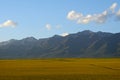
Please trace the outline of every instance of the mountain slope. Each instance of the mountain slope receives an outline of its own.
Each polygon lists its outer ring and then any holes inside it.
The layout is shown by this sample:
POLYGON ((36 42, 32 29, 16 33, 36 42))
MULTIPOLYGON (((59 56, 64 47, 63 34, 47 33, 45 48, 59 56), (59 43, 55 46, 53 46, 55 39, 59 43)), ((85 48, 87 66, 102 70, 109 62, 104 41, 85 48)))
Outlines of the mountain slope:
POLYGON ((69 57, 120 57, 120 33, 112 34, 113 33, 99 32, 93 32, 88 30, 84 30, 86 31, 79 32, 75 34, 71 34, 67 36, 64 37, 57 35, 54 36, 49 38, 41 39, 38 40, 32 37, 30 37, 20 40, 12 40, 0 43, 0 56, 1 60, 3 58, 52 58, 69 57))

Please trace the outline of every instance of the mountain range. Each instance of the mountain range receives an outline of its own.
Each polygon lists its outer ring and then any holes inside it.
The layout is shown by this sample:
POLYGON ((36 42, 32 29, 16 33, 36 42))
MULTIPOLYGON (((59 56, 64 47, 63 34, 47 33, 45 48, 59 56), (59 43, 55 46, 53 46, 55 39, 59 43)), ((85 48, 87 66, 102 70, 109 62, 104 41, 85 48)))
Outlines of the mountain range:
POLYGON ((8 41, 0 42, 0 59, 8 59, 31 58, 93 58, 116 57, 120 57, 120 33, 116 33, 100 32, 102 31, 97 32, 93 32, 89 30, 86 30, 84 31, 68 35, 63 37, 64 36, 54 35, 53 37, 40 39, 36 39, 33 37, 29 37, 19 40, 17 40, 13 39, 8 41))

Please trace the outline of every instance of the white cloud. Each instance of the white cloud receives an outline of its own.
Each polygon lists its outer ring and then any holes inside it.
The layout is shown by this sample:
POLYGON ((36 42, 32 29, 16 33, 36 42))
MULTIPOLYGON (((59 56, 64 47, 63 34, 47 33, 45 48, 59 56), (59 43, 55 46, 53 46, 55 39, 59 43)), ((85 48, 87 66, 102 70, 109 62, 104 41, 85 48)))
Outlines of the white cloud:
POLYGON ((113 13, 114 12, 117 6, 117 3, 113 3, 110 7, 110 9, 113 13))
POLYGON ((120 9, 116 12, 116 16, 117 20, 120 20, 120 9))
POLYGON ((51 30, 51 28, 52 28, 50 24, 46 24, 46 26, 45 26, 47 30, 51 30))
POLYGON ((90 23, 88 22, 92 21, 92 15, 88 15, 83 17, 82 17, 78 19, 77 23, 82 24, 82 23, 85 24, 90 23))
POLYGON ((69 35, 69 33, 63 33, 60 35, 64 37, 69 35))
POLYGON ((120 8, 116 14, 118 16, 120 16, 120 8))
POLYGON ((93 14, 93 15, 89 14, 88 15, 84 15, 81 13, 76 12, 73 10, 68 13, 67 17, 69 20, 73 20, 76 21, 78 24, 87 24, 91 22, 96 22, 96 23, 105 23, 107 20, 113 16, 117 15, 118 17, 120 17, 119 13, 120 14, 120 11, 119 11, 117 13, 115 12, 115 10, 117 6, 117 3, 113 3, 109 8, 104 11, 102 13, 99 14, 93 14), (115 13, 116 13, 116 14, 115 13))
POLYGON ((11 20, 8 20, 6 21, 1 24, 0 23, 0 28, 5 27, 16 27, 17 25, 17 23, 11 20))
POLYGON ((59 24, 54 26, 50 24, 46 24, 45 27, 47 30, 56 29, 60 29, 61 28, 61 24, 60 26, 59 24))
POLYGON ((80 13, 78 13, 72 10, 72 11, 69 12, 67 16, 67 18, 71 20, 75 20, 81 18, 83 15, 80 13))
POLYGON ((109 15, 108 11, 104 11, 103 13, 99 14, 97 14, 96 17, 95 15, 93 20, 98 23, 105 23, 107 20, 109 15))

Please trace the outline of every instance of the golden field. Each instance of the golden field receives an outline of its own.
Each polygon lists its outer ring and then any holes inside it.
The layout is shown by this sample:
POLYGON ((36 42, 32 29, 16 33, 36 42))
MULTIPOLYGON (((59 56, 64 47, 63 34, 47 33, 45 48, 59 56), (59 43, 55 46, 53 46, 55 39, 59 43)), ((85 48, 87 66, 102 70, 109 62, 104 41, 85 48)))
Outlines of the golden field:
POLYGON ((84 58, 78 59, 80 58, 73 59, 75 58, 68 59, 70 58, 63 59, 65 58, 60 58, 62 59, 41 59, 23 60, 0 60, 0 80, 120 80, 120 59, 118 58, 102 58, 104 59, 97 58, 99 59, 84 58))

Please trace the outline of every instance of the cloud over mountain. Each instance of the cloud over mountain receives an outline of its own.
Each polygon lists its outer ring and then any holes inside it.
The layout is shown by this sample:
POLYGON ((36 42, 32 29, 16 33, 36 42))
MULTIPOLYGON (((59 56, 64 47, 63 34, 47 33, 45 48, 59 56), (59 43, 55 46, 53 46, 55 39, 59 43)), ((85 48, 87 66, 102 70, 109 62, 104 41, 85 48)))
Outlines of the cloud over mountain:
POLYGON ((58 25, 46 24, 45 27, 47 30, 58 29, 62 28, 61 27, 61 25, 57 24, 58 25))
POLYGON ((11 20, 8 20, 0 24, 0 28, 5 27, 16 27, 17 25, 17 23, 11 20))
POLYGON ((63 33, 60 35, 64 37, 69 35, 69 33, 65 32, 66 33, 63 33))
POLYGON ((114 16, 116 16, 116 19, 117 17, 119 21, 120 19, 120 9, 117 13, 117 11, 115 11, 117 6, 117 3, 113 3, 109 8, 105 10, 101 13, 97 14, 91 14, 83 15, 83 13, 80 13, 73 10, 68 13, 67 18, 70 20, 75 21, 79 24, 87 24, 91 22, 100 23, 104 23, 110 18, 114 16))
POLYGON ((46 24, 46 26, 45 26, 47 30, 51 30, 51 28, 52 28, 50 24, 46 24))
POLYGON ((120 20, 120 8, 116 14, 117 21, 118 20, 120 20))

